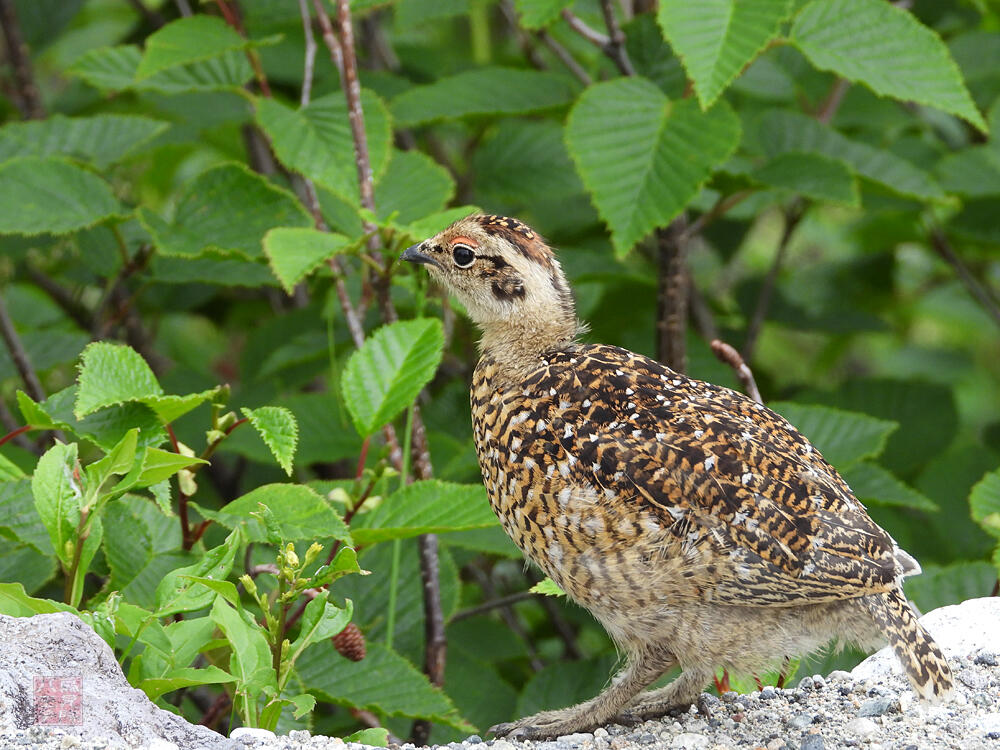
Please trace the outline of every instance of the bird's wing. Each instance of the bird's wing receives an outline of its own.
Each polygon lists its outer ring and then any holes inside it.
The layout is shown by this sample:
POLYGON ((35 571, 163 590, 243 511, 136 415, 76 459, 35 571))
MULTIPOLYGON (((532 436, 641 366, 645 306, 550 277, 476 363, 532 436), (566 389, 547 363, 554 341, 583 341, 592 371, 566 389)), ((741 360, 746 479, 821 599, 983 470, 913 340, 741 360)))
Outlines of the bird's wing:
POLYGON ((711 573, 707 595, 721 602, 772 606, 854 597, 891 588, 899 572, 891 538, 872 520, 845 482, 802 435, 779 415, 733 391, 686 378, 645 357, 612 347, 592 346, 549 362, 541 379, 549 384, 548 434, 565 449, 575 475, 594 486, 612 491, 623 502, 637 502, 652 510, 695 563, 700 558, 711 573))

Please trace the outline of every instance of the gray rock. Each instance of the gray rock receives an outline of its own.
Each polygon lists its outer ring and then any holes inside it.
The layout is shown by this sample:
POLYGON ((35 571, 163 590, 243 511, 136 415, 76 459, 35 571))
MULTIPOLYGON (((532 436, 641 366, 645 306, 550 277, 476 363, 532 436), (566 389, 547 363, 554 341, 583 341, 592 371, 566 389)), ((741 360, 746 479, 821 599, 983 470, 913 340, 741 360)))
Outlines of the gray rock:
POLYGON ((787 726, 792 729, 800 730, 810 726, 813 722, 813 718, 811 715, 804 713, 799 713, 790 718, 787 723, 787 726))
POLYGON ((864 717, 881 716, 890 713, 899 712, 899 704, 897 700, 887 697, 868 699, 861 705, 857 716, 864 717))
POLYGON ((54 613, 25 618, 17 618, 0 615, 0 736, 37 726, 42 729, 51 724, 63 725, 84 742, 130 746, 150 745, 155 740, 164 740, 182 748, 221 748, 228 744, 222 736, 204 727, 191 725, 182 718, 157 707, 143 693, 128 684, 110 648, 89 626, 71 613, 54 613))
POLYGON ((975 664, 983 666, 991 666, 993 667, 1000 666, 1000 656, 996 652, 980 649, 975 655, 973 660, 975 664))
POLYGON ((475 744, 481 744, 483 741, 481 737, 477 734, 473 734, 467 738, 465 742, 470 745, 475 744))
POLYGON ((825 744, 822 735, 814 734, 805 736, 802 740, 800 747, 801 750, 825 750, 825 744))
POLYGON ((983 689, 988 687, 990 682, 989 678, 983 670, 968 668, 961 670, 956 678, 967 686, 974 689, 983 689))

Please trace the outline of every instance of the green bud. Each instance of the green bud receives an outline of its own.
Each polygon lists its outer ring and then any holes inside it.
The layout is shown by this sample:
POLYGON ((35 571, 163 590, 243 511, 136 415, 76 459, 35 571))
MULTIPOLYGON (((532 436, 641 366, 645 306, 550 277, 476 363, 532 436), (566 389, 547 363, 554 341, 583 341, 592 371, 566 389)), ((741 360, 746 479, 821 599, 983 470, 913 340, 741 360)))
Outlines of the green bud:
POLYGON ((217 429, 224 432, 233 426, 239 419, 235 412, 230 411, 220 417, 217 424, 217 429))
POLYGON ((221 430, 215 429, 211 429, 206 432, 206 444, 211 445, 225 438, 225 432, 221 430))
POLYGON ((247 592, 252 596, 256 597, 257 593, 257 588, 255 582, 251 576, 244 574, 239 579, 247 592))
POLYGON ((323 545, 317 542, 313 542, 306 552, 304 566, 307 567, 312 564, 323 549, 323 545))

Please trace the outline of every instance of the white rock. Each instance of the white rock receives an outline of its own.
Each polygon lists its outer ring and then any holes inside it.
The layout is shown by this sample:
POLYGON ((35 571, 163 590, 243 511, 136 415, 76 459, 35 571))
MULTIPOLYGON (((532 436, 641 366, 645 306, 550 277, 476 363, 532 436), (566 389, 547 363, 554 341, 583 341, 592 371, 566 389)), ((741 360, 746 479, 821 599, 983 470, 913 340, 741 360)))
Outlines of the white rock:
POLYGON ((980 729, 985 733, 1000 732, 1000 712, 992 712, 984 715, 978 719, 977 723, 980 729))
POLYGON ((276 737, 275 733, 269 730, 259 728, 243 727, 239 727, 230 732, 230 738, 244 742, 266 742, 276 737))
POLYGON ((71 613, 62 612, 21 618, 0 615, 0 707, 0 737, 53 720, 71 733, 62 740, 75 736, 84 741, 102 741, 108 746, 141 747, 160 740, 185 748, 218 748, 227 744, 225 738, 203 726, 191 725, 182 718, 155 706, 142 691, 132 688, 125 678, 110 647, 84 622, 71 613))
POLYGON ((155 738, 146 745, 146 750, 178 750, 177 744, 160 738, 155 738))
POLYGON ((702 750, 709 747, 709 739, 705 735, 689 732, 684 732, 673 737, 670 747, 686 750, 702 750))
MULTIPOLYGON (((920 622, 934 638, 943 651, 946 657, 965 656, 979 648, 995 648, 1000 641, 1000 597, 984 597, 937 609, 920 618, 920 622)), ((857 679, 878 680, 890 674, 900 674, 902 670, 891 649, 887 647, 868 658, 852 670, 851 675, 857 679)))
POLYGON ((854 719, 847 724, 845 728, 848 732, 864 737, 870 736, 876 732, 878 728, 874 721, 866 717, 862 717, 854 719))
POLYGON ((492 746, 492 750, 515 750, 515 746, 507 740, 499 739, 494 742, 492 746))

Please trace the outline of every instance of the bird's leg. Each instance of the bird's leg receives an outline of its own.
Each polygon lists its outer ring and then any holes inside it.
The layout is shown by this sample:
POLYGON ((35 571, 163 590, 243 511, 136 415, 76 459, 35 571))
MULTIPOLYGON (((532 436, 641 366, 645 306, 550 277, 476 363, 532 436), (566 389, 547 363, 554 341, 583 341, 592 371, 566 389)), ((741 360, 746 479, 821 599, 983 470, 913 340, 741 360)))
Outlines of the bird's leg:
POLYGON ((610 686, 594 698, 577 705, 562 709, 542 712, 513 722, 499 724, 489 729, 497 735, 520 739, 542 739, 591 730, 610 721, 641 691, 675 663, 672 656, 660 650, 644 650, 630 654, 627 666, 616 675, 610 686))
POLYGON ((684 710, 696 702, 704 686, 711 680, 713 673, 711 669, 694 665, 686 669, 669 684, 661 688, 643 693, 636 697, 620 715, 621 723, 634 723, 663 716, 675 709, 684 710))

